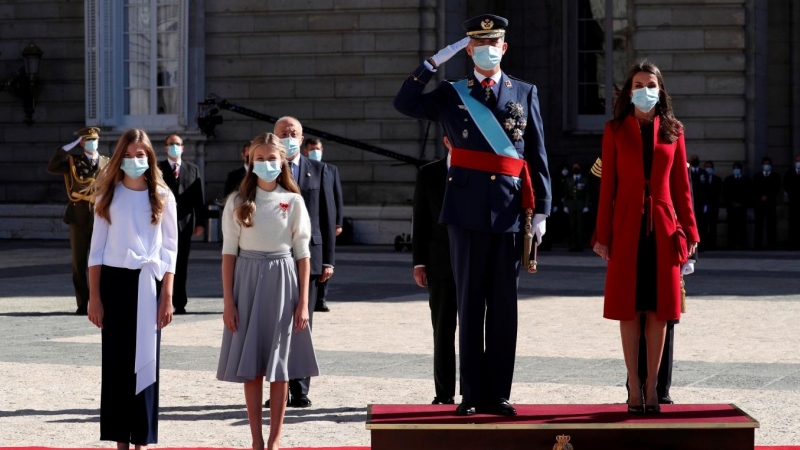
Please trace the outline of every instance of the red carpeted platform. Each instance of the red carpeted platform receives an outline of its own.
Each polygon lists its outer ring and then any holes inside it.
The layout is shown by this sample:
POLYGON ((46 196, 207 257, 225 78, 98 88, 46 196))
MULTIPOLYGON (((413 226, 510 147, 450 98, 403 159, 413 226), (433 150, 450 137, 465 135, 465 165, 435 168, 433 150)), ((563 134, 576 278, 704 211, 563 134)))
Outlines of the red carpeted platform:
POLYGON ((660 415, 636 416, 627 414, 625 405, 515 405, 518 413, 517 417, 503 417, 484 415, 465 417, 455 416, 453 406, 411 405, 369 405, 367 427, 372 433, 372 450, 398 450, 408 448, 427 450, 502 448, 508 450, 539 448, 553 448, 557 436, 567 435, 575 449, 589 448, 593 450, 660 449, 704 450, 710 448, 723 448, 727 450, 754 450, 754 430, 759 426, 758 422, 734 405, 717 404, 713 405, 664 405, 660 415))

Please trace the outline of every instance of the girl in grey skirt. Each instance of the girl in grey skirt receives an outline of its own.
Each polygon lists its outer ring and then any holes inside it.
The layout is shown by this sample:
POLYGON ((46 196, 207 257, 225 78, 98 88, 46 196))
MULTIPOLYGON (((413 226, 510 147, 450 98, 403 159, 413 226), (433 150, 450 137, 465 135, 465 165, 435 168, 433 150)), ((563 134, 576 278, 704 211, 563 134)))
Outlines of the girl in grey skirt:
POLYGON ((264 133, 254 139, 249 149, 249 170, 239 188, 228 197, 222 218, 223 240, 222 274, 224 306, 223 318, 225 326, 217 375, 219 380, 243 383, 253 449, 265 449, 262 431, 262 406, 263 380, 270 381, 270 432, 266 447, 271 450, 278 450, 285 411, 289 380, 320 375, 308 323, 308 301, 310 220, 303 201, 286 160, 285 147, 273 133, 264 133))

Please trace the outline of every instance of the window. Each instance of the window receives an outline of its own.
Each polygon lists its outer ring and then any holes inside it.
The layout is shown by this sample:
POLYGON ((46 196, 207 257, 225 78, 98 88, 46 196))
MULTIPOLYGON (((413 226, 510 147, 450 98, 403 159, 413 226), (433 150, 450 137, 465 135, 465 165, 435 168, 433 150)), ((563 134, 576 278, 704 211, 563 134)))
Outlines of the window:
POLYGON ((567 76, 565 86, 565 128, 577 131, 602 131, 604 124, 612 115, 613 103, 625 80, 629 58, 629 47, 628 0, 570 0, 565 9, 566 22, 569 26, 565 27, 565 72, 567 76))
POLYGON ((154 131, 164 131, 186 125, 187 81, 186 70, 187 26, 187 0, 86 0, 86 15, 87 70, 86 79, 87 103, 87 124, 122 128, 133 127, 144 127, 154 131))

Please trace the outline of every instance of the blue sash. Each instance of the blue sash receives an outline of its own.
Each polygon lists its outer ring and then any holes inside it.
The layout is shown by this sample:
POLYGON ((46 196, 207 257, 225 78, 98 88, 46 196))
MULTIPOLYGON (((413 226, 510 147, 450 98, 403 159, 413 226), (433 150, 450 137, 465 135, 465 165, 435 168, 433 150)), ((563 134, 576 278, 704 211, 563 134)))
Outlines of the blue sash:
POLYGON ((519 158, 519 155, 505 131, 496 118, 490 109, 470 95, 470 91, 467 78, 457 82, 451 83, 473 120, 484 137, 488 142, 496 154, 509 157, 519 158))

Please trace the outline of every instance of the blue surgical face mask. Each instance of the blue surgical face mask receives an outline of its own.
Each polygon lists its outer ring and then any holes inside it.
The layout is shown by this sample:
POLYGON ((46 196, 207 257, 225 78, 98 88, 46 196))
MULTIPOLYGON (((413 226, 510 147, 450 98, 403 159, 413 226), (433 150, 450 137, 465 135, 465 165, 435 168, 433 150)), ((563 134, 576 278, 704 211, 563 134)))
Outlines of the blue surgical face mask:
POLYGON ((490 70, 496 67, 501 62, 502 56, 502 48, 494 46, 484 45, 484 46, 473 47, 473 53, 472 58, 476 66, 484 70, 490 70))
POLYGON ((795 163, 795 165, 796 169, 800 169, 800 161, 799 161, 795 163))
POLYGON ((148 160, 145 156, 140 158, 124 158, 121 164, 121 168, 125 173, 128 176, 133 179, 137 179, 145 173, 149 168, 148 160))
POLYGON ((180 158, 181 155, 183 151, 183 147, 180 145, 176 144, 172 144, 168 146, 168 150, 167 151, 169 156, 173 158, 180 158))
POLYGON ((300 151, 300 139, 295 138, 291 137, 283 138, 281 140, 286 149, 286 155, 289 159, 293 157, 300 151))
POLYGON ((275 181, 282 171, 282 161, 275 160, 271 161, 254 161, 253 173, 265 182, 270 182, 275 181))
POLYGON ((766 172, 771 172, 771 165, 769 164, 764 164, 763 166, 763 170, 766 172))
POLYGON ((308 153, 308 158, 312 160, 319 161, 323 160, 322 159, 322 151, 320 150, 310 150, 308 153))
POLYGON ((98 140, 94 139, 95 140, 87 140, 84 145, 85 152, 86 151, 92 153, 96 152, 98 148, 98 140))
POLYGON ((636 108, 645 113, 650 112, 654 106, 659 102, 659 89, 646 87, 644 88, 636 89, 632 91, 633 93, 631 100, 636 107, 636 108))
POLYGON ((714 172, 714 168, 712 167, 706 167, 705 170, 707 174, 712 175, 714 172))
POLYGON ((738 168, 734 168, 733 171, 733 175, 736 176, 740 176, 742 172, 742 170, 738 168))

